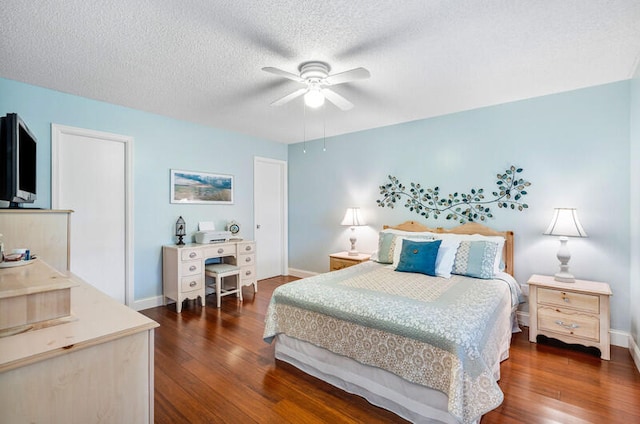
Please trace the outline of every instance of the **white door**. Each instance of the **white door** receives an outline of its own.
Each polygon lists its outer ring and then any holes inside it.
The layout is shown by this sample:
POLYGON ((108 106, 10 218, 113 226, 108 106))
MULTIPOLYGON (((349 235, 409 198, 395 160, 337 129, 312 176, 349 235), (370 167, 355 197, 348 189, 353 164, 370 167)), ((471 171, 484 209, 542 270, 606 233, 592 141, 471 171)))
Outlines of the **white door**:
POLYGON ((256 157, 254 161, 254 194, 255 220, 256 262, 258 279, 262 279, 282 275, 288 275, 287 206, 287 165, 285 161, 256 157))
POLYGON ((69 209, 74 211, 71 216, 70 245, 70 270, 87 282, 122 303, 131 304, 133 291, 131 274, 132 270, 131 194, 130 167, 132 138, 118 135, 76 128, 54 125, 52 127, 52 208, 57 209, 69 209))

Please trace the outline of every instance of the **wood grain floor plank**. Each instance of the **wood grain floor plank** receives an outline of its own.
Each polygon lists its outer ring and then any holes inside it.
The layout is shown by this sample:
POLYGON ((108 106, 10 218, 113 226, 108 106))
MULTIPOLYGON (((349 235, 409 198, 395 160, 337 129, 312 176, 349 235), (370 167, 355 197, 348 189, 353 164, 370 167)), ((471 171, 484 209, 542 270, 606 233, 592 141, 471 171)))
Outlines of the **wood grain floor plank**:
MULTIPOLYGON (((221 308, 215 308, 215 299, 208 295, 204 309, 196 301, 185 302, 182 313, 177 315, 174 305, 153 308, 141 312, 160 323, 155 336, 155 423, 282 423, 286 424, 355 423, 379 424, 408 422, 397 416, 370 404, 362 398, 345 392, 306 374, 288 364, 275 360, 273 346, 263 341, 264 317, 273 289, 295 278, 278 277, 259 282, 260 291, 254 295, 252 288, 244 288, 242 303, 230 296, 223 298, 221 308)), ((499 384, 506 397, 501 406, 482 417, 482 424, 551 423, 573 424, 628 423, 640 422, 640 376, 627 349, 612 347, 612 361, 604 361, 584 353, 547 345, 530 343, 525 327, 523 332, 514 335, 509 359, 501 363, 501 378, 499 384)))

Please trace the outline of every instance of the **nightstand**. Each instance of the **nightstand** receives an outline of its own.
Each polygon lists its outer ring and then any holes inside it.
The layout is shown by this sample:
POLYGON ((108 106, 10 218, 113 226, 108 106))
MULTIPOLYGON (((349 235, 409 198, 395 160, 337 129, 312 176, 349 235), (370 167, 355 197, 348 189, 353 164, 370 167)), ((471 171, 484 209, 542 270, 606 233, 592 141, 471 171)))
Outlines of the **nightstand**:
POLYGON ((330 271, 333 271, 349 267, 369 260, 372 255, 366 254, 362 254, 360 253, 356 256, 350 256, 347 251, 336 253, 329 255, 330 261, 330 271))
POLYGON ((602 359, 610 360, 610 298, 612 294, 609 284, 605 283, 582 280, 577 280, 573 283, 566 283, 555 281, 553 276, 532 275, 528 281, 529 289, 530 328, 529 333, 529 342, 536 342, 537 335, 542 335, 568 343, 595 347, 600 350, 602 359))

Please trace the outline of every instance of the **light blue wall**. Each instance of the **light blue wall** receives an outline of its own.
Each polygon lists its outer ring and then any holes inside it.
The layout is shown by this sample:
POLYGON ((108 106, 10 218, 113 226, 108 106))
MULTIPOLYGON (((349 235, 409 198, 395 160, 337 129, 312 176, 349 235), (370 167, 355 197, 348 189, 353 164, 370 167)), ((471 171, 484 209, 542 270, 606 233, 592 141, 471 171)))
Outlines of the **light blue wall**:
POLYGON ((488 224, 498 229, 515 230, 515 270, 518 281, 524 284, 532 273, 554 274, 559 269, 556 254, 559 244, 556 238, 542 235, 551 218, 554 207, 575 207, 590 238, 569 240, 572 257, 569 269, 579 278, 610 282, 613 291, 612 328, 629 331, 629 218, 630 201, 629 123, 630 82, 626 81, 580 90, 334 137, 326 140, 327 150, 323 153, 321 140, 306 143, 306 155, 302 143, 289 145, 289 263, 292 268, 320 272, 328 270, 328 253, 349 249, 349 229, 339 225, 347 206, 360 206, 369 226, 357 228, 358 250, 365 252, 376 250, 377 232, 384 224, 396 224, 408 219, 416 219, 430 226, 455 226, 454 222, 443 220, 425 220, 402 206, 392 209, 376 207, 380 185, 386 182, 389 174, 396 176, 405 184, 415 182, 430 187, 439 186, 443 194, 483 187, 489 193, 495 188, 496 176, 512 164, 524 168, 522 176, 532 182, 526 201, 530 209, 520 213, 494 208, 495 218, 488 224))
POLYGON ((17 111, 38 138, 38 199, 34 206, 44 208, 51 207, 50 181, 51 165, 51 123, 133 136, 134 234, 134 273, 135 299, 140 300, 162 295, 161 260, 161 245, 174 243, 173 233, 176 219, 182 214, 190 233, 196 230, 197 222, 205 220, 212 221, 221 229, 229 219, 235 219, 243 224, 243 236, 253 238, 253 158, 257 156, 287 160, 287 146, 239 134, 202 126, 111 104, 87 99, 0 78, 0 114, 17 111), (229 174, 233 175, 235 184, 234 205, 170 205, 170 172, 171 168, 229 174))
MULTIPOLYGON (((630 212, 631 218, 630 226, 631 244, 631 270, 630 285, 631 335, 637 348, 640 343, 640 309, 638 306, 640 303, 640 217, 640 168, 640 65, 638 65, 634 77, 631 82, 630 132, 631 148, 630 154, 631 184, 630 196, 631 204, 630 212)), ((637 356, 640 352, 636 352, 637 356)), ((636 364, 640 367, 640 363, 636 364)))

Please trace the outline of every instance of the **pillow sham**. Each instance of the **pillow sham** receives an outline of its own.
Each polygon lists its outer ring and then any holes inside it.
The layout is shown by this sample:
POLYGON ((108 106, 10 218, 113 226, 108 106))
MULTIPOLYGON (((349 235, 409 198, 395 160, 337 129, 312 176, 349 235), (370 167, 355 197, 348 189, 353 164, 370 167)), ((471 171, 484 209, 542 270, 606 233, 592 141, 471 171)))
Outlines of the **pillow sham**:
POLYGON ((451 277, 453 267, 456 255, 460 242, 456 240, 441 240, 442 242, 439 248, 436 263, 436 275, 440 277, 449 278, 451 277))
POLYGON ((379 234, 378 249, 375 256, 373 257, 376 262, 387 264, 397 264, 397 261, 400 254, 402 241, 404 238, 415 240, 431 240, 435 234, 424 232, 414 233, 388 229, 380 232, 379 234))
POLYGON ((500 236, 488 236, 477 234, 468 235, 464 234, 455 234, 443 233, 441 234, 436 234, 436 238, 444 240, 471 241, 484 241, 496 243, 498 252, 494 260, 493 267, 494 274, 504 270, 504 262, 502 256, 505 238, 500 236))
POLYGON ((379 235, 378 248, 376 261, 380 263, 390 264, 393 263, 393 259, 396 240, 395 241, 396 236, 394 234, 386 232, 380 232, 379 235))
POLYGON ((414 241, 403 239, 399 262, 396 271, 405 272, 421 273, 428 275, 435 276, 436 260, 441 241, 440 240, 430 241, 414 241))
POLYGON ((490 241, 461 241, 456 253, 452 273, 472 277, 484 279, 492 279, 496 273, 494 268, 496 256, 498 256, 498 243, 490 241))

